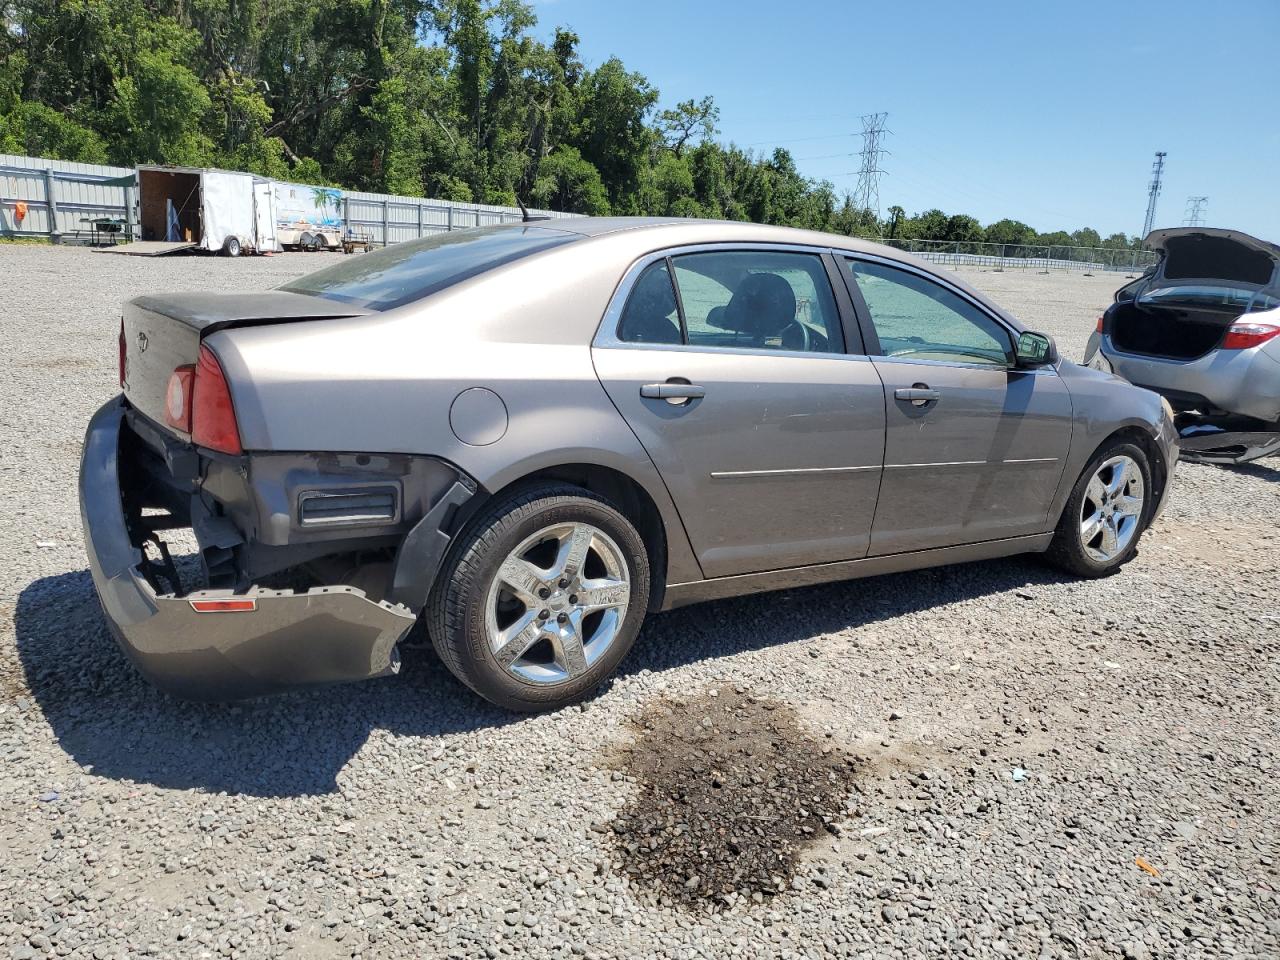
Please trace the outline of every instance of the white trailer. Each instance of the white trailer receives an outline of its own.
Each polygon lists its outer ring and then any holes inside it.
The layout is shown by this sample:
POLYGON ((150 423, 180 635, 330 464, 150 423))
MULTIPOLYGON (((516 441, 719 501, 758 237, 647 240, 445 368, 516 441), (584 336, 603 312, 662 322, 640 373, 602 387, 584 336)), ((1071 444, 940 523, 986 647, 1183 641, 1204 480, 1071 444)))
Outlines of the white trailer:
POLYGON ((342 216, 342 192, 339 188, 314 186, 280 181, 274 181, 272 185, 276 216, 276 238, 282 247, 311 251, 340 249, 346 225, 342 216))
POLYGON ((199 249, 234 257, 244 253, 279 252, 273 181, 251 174, 203 168, 156 166, 139 166, 137 170, 139 218, 142 241, 110 248, 112 252, 143 255, 156 255, 191 249, 199 249))

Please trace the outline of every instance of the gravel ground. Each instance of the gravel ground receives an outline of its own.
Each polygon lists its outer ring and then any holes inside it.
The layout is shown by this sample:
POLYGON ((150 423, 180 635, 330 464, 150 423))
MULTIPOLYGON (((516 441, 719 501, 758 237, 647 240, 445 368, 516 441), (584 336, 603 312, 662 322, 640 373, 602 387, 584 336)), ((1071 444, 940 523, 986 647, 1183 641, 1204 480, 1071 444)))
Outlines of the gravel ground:
MULTIPOLYGON (((703 605, 652 618, 615 684, 583 708, 527 718, 503 714, 472 697, 424 650, 410 650, 402 677, 230 706, 190 705, 161 696, 132 671, 102 626, 82 550, 74 485, 80 437, 92 410, 114 392, 118 302, 146 290, 265 288, 329 260, 328 255, 241 259, 130 259, 71 249, 0 246, 0 424, 0 530, 6 555, 0 579, 0 947, 14 956, 816 957, 1280 957, 1280 794, 1277 790, 1280 461, 1231 470, 1182 464, 1169 508, 1122 575, 1090 584, 1065 579, 1028 558, 970 565, 703 605), (720 779, 718 816, 779 817, 776 852, 792 874, 717 900, 671 894, 695 875, 721 876, 723 833, 673 845, 656 876, 631 822, 655 803, 706 797, 706 777, 720 779), (724 774, 737 737, 761 744, 759 764, 853 758, 838 799, 809 804, 784 778, 724 774), (710 691, 772 710, 712 708, 710 691)), ((966 272, 965 276, 1077 356, 1119 277, 966 272)))

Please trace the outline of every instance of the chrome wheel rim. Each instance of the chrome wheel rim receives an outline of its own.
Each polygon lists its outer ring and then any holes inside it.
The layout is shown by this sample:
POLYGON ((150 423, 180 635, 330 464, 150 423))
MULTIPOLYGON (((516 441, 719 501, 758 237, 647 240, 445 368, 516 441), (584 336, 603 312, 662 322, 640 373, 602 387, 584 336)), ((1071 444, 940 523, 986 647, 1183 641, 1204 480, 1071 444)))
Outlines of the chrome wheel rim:
POLYGON ((1081 544, 1087 556, 1098 562, 1110 562, 1126 550, 1137 534, 1141 520, 1145 497, 1143 475, 1138 465, 1130 456, 1120 455, 1108 459, 1100 465, 1087 485, 1082 504, 1079 533, 1081 544))
POLYGON ((527 538, 507 555, 491 582, 486 599, 486 631, 491 652, 505 670, 521 680, 541 684, 558 684, 577 678, 598 662, 620 634, 630 597, 629 570, 622 551, 604 531, 588 523, 570 522, 550 525, 527 538))

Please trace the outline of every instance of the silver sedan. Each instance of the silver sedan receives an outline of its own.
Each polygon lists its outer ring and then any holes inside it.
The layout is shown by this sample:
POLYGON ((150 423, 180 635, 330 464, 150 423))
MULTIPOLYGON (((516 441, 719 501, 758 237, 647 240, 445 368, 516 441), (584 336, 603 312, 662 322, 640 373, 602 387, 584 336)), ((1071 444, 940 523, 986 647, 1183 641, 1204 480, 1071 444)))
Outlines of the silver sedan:
POLYGON ((121 395, 95 414, 86 437, 79 491, 92 571, 110 626, 125 650, 154 682, 187 697, 226 698, 397 672, 399 641, 420 616, 445 665, 481 695, 515 710, 552 708, 586 696, 619 665, 646 615, 696 601, 1023 553, 1042 553, 1078 577, 1104 577, 1125 564, 1166 497, 1178 451, 1169 409, 1156 394, 1060 359, 1055 347, 959 280, 901 252, 844 237, 750 224, 672 220, 565 219, 438 235, 347 260, 265 294, 141 296, 126 305, 120 331, 121 395), (197 550, 183 556, 171 531, 189 528, 197 550))

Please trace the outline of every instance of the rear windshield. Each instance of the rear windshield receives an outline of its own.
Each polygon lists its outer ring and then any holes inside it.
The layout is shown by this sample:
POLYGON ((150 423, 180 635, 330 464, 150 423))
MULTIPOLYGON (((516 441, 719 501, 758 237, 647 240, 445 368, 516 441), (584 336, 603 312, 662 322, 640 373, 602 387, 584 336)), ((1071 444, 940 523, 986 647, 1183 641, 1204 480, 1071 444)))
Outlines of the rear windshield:
POLYGON ((1176 285, 1156 288, 1140 296, 1140 303, 1155 305, 1172 303, 1202 306, 1218 306, 1236 308, 1249 311, 1268 310, 1280 305, 1280 301, 1276 297, 1253 288, 1246 288, 1212 285, 1176 285))
POLYGON ((311 295, 378 310, 387 310, 425 297, 454 284, 515 260, 574 241, 577 235, 540 226, 500 226, 440 233, 417 240, 394 244, 376 252, 344 258, 341 262, 290 282, 279 289, 290 292, 311 295))

